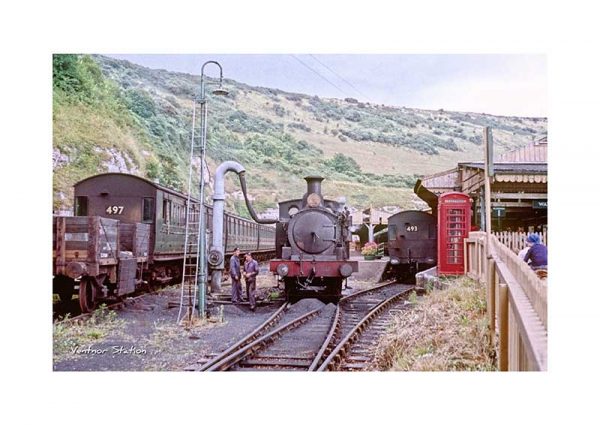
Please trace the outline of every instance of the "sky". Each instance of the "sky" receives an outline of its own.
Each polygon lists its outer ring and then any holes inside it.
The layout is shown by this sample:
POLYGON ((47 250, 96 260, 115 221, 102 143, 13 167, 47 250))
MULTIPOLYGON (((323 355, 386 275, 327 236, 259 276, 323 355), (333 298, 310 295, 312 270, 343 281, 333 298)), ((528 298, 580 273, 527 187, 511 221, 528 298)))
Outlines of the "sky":
MULTIPOLYGON (((208 60, 217 60, 223 67, 224 76, 249 85, 276 88, 286 91, 336 98, 350 97, 373 103, 418 108, 487 113, 497 115, 505 115, 547 117, 547 67, 545 55, 467 54, 396 55, 392 54, 271 54, 267 55, 255 54, 166 55, 160 54, 131 55, 127 54, 110 54, 109 56, 130 61, 151 68, 198 74, 203 63, 208 60)), ((217 76, 219 71, 212 66, 205 69, 206 75, 217 76)))

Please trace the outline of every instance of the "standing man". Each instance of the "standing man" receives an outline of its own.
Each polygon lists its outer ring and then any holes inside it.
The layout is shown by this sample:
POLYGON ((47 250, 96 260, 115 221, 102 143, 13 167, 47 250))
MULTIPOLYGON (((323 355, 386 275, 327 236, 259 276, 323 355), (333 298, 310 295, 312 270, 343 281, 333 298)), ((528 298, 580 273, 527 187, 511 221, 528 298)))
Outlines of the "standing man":
POLYGON ((231 300, 233 304, 239 304, 242 300, 241 276, 240 259, 239 257, 240 253, 240 249, 236 247, 233 254, 230 259, 229 270, 230 276, 232 280, 231 296, 231 300))
POLYGON ((256 286, 256 277, 259 272, 259 266, 257 261, 252 258, 252 253, 248 252, 245 256, 244 271, 244 275, 246 283, 246 287, 247 295, 251 310, 254 311, 256 304, 255 296, 256 286))

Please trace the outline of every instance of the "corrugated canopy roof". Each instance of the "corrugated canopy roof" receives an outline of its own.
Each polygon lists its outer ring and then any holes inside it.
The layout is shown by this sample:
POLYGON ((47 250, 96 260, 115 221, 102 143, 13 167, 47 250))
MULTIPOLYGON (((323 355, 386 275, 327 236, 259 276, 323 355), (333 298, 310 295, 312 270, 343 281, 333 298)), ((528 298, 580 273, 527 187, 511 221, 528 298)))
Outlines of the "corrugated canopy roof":
MULTIPOLYGON (((547 158, 547 137, 542 138, 523 147, 496 157, 494 162, 495 176, 495 181, 502 182, 547 183, 547 173, 548 169, 547 158)), ((414 190, 417 195, 431 206, 435 202, 431 195, 453 190, 462 191, 470 191, 474 188, 479 187, 483 174, 479 172, 484 170, 484 162, 480 161, 459 163, 456 168, 423 177, 415 186, 414 190), (463 182, 459 182, 459 175, 462 176, 463 182), (465 188, 465 181, 469 182, 465 188)))
POLYGON ((518 149, 502 154, 495 158, 495 163, 499 162, 504 163, 547 163, 547 137, 544 137, 536 141, 518 149))
MULTIPOLYGON (((547 163, 499 163, 495 162, 494 165, 495 172, 500 173, 532 173, 547 174, 547 163)), ((484 162, 469 162, 467 163, 459 163, 459 166, 464 166, 473 168, 484 169, 484 162)))

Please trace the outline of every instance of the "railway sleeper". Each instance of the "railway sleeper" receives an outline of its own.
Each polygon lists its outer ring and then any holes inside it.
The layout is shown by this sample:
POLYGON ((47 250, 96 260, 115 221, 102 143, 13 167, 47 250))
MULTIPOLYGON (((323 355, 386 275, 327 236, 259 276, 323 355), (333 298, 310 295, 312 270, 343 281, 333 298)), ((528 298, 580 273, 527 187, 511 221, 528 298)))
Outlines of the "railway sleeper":
POLYGON ((369 347, 356 347, 350 352, 354 355, 360 356, 364 356, 371 355, 372 351, 369 347))
POLYGON ((347 360, 351 362, 368 362, 372 359, 371 358, 370 356, 358 355, 351 355, 347 357, 347 360))
POLYGON ((295 360, 302 361, 312 359, 313 355, 303 356, 288 355, 280 354, 282 355, 277 354, 279 355, 261 355, 256 357, 256 359, 269 360, 279 360, 281 359, 294 361, 295 360))
POLYGON ((340 370, 359 370, 364 369, 368 366, 368 362, 362 363, 363 362, 359 363, 344 363, 340 368, 340 370))
POLYGON ((256 366, 244 367, 238 364, 234 370, 240 372, 260 372, 277 370, 278 371, 297 371, 300 369, 295 366, 286 366, 282 365, 274 366, 256 366))
POLYGON ((281 359, 281 360, 269 358, 270 359, 255 358, 246 360, 240 363, 240 367, 259 366, 290 367, 297 368, 303 368, 307 369, 311 365, 312 361, 311 359, 305 360, 301 360, 281 359))

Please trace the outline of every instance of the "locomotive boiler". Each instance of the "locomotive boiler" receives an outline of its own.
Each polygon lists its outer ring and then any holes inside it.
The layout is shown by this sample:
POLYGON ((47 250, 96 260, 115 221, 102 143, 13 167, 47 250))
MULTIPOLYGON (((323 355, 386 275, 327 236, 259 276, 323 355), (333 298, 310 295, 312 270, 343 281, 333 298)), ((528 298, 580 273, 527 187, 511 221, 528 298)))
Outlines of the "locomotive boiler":
POLYGON ((284 282, 286 297, 290 300, 309 297, 319 298, 325 301, 338 301, 341 295, 343 281, 353 273, 358 271, 358 262, 349 260, 349 251, 351 218, 348 211, 341 203, 324 199, 321 190, 322 177, 310 176, 305 178, 307 185, 307 191, 301 199, 290 200, 279 203, 279 218, 276 228, 276 253, 277 259, 270 262, 270 270, 284 282))

